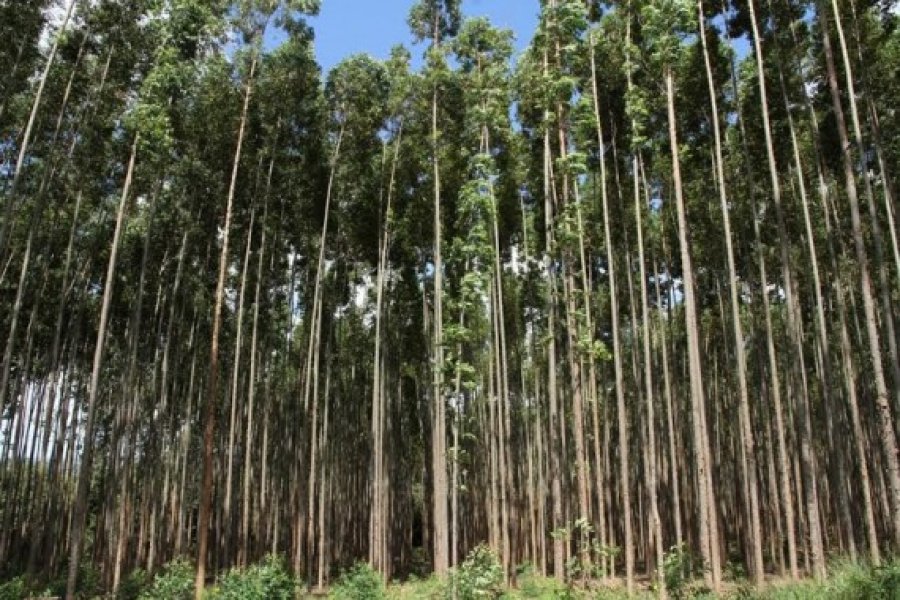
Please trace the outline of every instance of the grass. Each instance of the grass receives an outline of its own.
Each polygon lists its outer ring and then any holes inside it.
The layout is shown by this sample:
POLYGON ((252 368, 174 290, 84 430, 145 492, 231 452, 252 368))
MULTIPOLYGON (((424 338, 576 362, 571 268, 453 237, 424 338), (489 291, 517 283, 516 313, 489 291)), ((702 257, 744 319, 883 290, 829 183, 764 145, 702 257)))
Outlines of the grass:
MULTIPOLYGON (((760 589, 754 589, 746 579, 736 576, 727 581, 722 592, 717 595, 705 590, 700 580, 683 581, 669 594, 670 600, 900 600, 900 558, 878 567, 842 560, 831 563, 828 578, 822 581, 805 580, 793 581, 782 578, 772 578, 760 589)), ((586 588, 570 587, 554 579, 543 577, 526 568, 521 571, 513 588, 504 590, 496 584, 495 564, 487 553, 478 561, 466 561, 456 576, 458 600, 619 600, 627 598, 622 581, 595 582, 586 588)), ((410 579, 383 587, 377 575, 366 566, 358 565, 334 582, 327 595, 330 600, 452 600, 450 580, 431 577, 410 579)), ((292 581, 276 559, 272 558, 243 572, 224 573, 210 593, 212 598, 270 599, 293 597, 290 591, 272 595, 272 589, 289 590, 293 587, 292 581)), ((132 578, 130 589, 122 591, 116 600, 146 599, 185 600, 193 597, 193 569, 189 564, 175 562, 151 580, 146 574, 132 578)), ((18 600, 40 592, 41 588, 30 586, 20 577, 0 584, 0 600, 18 600)), ((647 600, 658 597, 646 581, 641 581, 632 600, 647 600)), ((312 598, 301 592, 300 598, 312 598)))
MULTIPOLYGON (((830 566, 828 579, 819 582, 808 580, 795 581, 779 578, 768 581, 762 589, 755 589, 748 581, 741 579, 726 582, 720 594, 709 593, 699 581, 686 582, 677 598, 670 593, 671 600, 900 600, 900 559, 878 567, 846 561, 836 561, 830 566)), ((621 581, 613 581, 605 585, 598 583, 588 589, 570 588, 554 579, 532 574, 526 574, 519 577, 514 589, 508 589, 498 596, 483 596, 500 600, 618 600, 628 598, 621 581)), ((444 600, 448 598, 446 584, 434 578, 413 580, 388 586, 385 597, 389 600, 444 600)), ((631 598, 638 600, 646 600, 659 597, 644 584, 631 598)))

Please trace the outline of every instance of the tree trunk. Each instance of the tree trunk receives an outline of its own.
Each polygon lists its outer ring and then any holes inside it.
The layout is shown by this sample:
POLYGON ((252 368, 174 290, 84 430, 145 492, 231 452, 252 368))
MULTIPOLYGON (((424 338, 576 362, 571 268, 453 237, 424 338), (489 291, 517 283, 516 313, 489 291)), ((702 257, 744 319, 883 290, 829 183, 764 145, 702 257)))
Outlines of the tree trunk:
POLYGON ((195 599, 201 600, 205 589, 207 558, 209 542, 210 515, 212 511, 214 434, 216 419, 216 407, 218 399, 219 344, 225 283, 227 272, 229 242, 233 205, 237 185, 241 156, 259 52, 257 48, 254 48, 245 93, 225 211, 216 290, 214 300, 209 365, 206 396, 203 411, 203 461, 199 513, 197 527, 198 535, 197 568, 195 583, 195 599))
POLYGON ((100 314, 91 375, 86 403, 87 415, 83 437, 83 449, 78 473, 76 493, 71 526, 69 562, 66 589, 66 600, 74 600, 77 586, 83 539, 86 525, 88 495, 93 467, 93 436, 100 376, 104 358, 104 349, 118 255, 119 243, 124 225, 129 195, 132 183, 140 135, 136 134, 132 145, 124 184, 118 208, 115 230, 111 244, 100 314))
POLYGON ((687 218, 682 189, 674 96, 674 75, 670 66, 665 74, 669 137, 672 159, 673 180, 675 193, 682 271, 687 338, 690 393, 692 409, 695 459, 697 463, 701 553, 710 570, 706 577, 715 590, 719 588, 721 577, 718 531, 715 502, 712 488, 711 457, 706 427, 706 411, 703 387, 693 269, 688 238, 687 218))
POLYGON ((863 236, 854 168, 850 151, 851 147, 841 102, 830 39, 827 29, 827 20, 823 11, 823 43, 825 51, 828 82, 842 150, 842 159, 848 200, 850 207, 852 232, 863 303, 866 333, 876 392, 875 406, 880 426, 879 438, 885 458, 885 468, 890 494, 890 521, 895 545, 900 543, 900 462, 892 412, 883 365, 880 334, 868 261, 868 254, 863 236))
POLYGON ((12 181, 9 190, 4 209, 3 221, 0 225, 0 262, 4 258, 9 234, 12 227, 12 219, 16 202, 16 196, 30 143, 32 132, 50 71, 55 61, 61 39, 65 33, 78 0, 70 0, 60 29, 55 38, 40 78, 26 126, 22 137, 12 181))

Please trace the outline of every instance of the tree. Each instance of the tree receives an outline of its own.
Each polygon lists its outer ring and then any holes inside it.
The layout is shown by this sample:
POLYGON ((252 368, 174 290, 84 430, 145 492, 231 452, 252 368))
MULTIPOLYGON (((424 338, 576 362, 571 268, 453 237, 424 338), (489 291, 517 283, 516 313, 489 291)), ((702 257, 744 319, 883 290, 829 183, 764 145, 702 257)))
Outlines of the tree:
POLYGON ((443 373, 444 368, 443 309, 443 287, 444 267, 442 255, 442 239, 439 105, 441 84, 446 70, 442 43, 456 34, 460 23, 460 0, 423 0, 412 7, 408 22, 416 40, 431 40, 428 52, 429 74, 432 92, 431 157, 433 167, 432 184, 434 195, 434 245, 432 263, 434 275, 433 319, 434 323, 432 405, 432 492, 434 531, 433 561, 435 572, 440 575, 446 574, 449 563, 448 554, 449 548, 448 493, 446 455, 446 412, 443 373))

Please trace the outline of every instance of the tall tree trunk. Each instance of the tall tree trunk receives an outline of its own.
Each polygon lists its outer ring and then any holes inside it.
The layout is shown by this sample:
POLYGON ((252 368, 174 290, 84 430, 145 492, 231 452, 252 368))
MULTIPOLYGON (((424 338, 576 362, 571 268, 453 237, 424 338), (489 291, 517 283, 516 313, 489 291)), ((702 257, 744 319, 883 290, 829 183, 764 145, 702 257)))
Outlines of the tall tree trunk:
POLYGON ((666 97, 670 146, 672 157, 672 173, 675 193, 682 272, 687 339, 690 392, 692 410, 695 459, 697 463, 701 555, 710 568, 707 578, 715 589, 720 588, 721 572, 716 506, 712 487, 711 458, 706 422, 706 411, 702 377, 698 324, 693 271, 688 235, 687 215, 683 196, 674 96, 674 76, 672 68, 668 67, 665 74, 666 97))
POLYGON ((612 239, 607 183, 604 136, 601 116, 597 70, 593 36, 590 36, 591 83, 592 87, 593 105, 597 139, 601 154, 600 163, 601 180, 600 187, 608 272, 613 350, 613 357, 617 408, 620 478, 624 534, 626 574, 626 583, 629 593, 633 593, 634 583, 634 544, 632 526, 632 501, 629 471, 630 465, 628 431, 628 419, 625 397, 619 324, 618 294, 616 278, 615 255, 612 239))
POLYGON ((758 83, 760 88, 760 109, 762 115, 773 201, 776 210, 781 258, 783 288, 787 303, 788 328, 794 352, 794 375, 802 381, 796 403, 804 489, 809 543, 815 578, 823 578, 826 570, 819 509, 816 467, 812 446, 808 396, 806 389, 803 361, 802 323, 794 278, 792 272, 788 238, 784 216, 779 177, 769 116, 762 42, 753 0, 748 3, 756 61, 758 83))
MULTIPOLYGON (((546 453, 548 458, 547 467, 550 479, 551 513, 550 525, 552 533, 564 526, 563 521, 562 489, 560 477, 561 464, 558 420, 559 416, 556 356, 556 306, 557 298, 555 270, 551 253, 554 245, 553 224, 554 207, 554 187, 552 173, 552 153, 549 126, 543 135, 543 184, 545 247, 544 266, 548 280, 547 291, 548 312, 547 317, 547 330, 548 342, 546 351, 547 355, 548 435, 546 453)), ((560 535, 552 535, 553 543, 553 574, 559 581, 565 577, 564 543, 560 535)), ((549 71, 549 61, 545 50, 543 61, 543 71, 546 77, 549 71)), ((549 111, 544 110, 544 120, 549 122, 549 111)))
MULTIPOLYGON (((260 298, 264 276, 264 260, 266 251, 269 197, 275 160, 273 147, 273 155, 270 159, 264 195, 264 206, 261 224, 261 234, 258 252, 257 270, 253 306, 253 320, 251 338, 247 409, 247 419, 244 446, 244 457, 242 490, 242 509, 238 565, 243 566, 248 565, 250 550, 250 531, 251 497, 250 490, 252 471, 252 458, 255 409, 255 399, 257 383, 257 357, 260 298)), ((265 478, 261 476, 260 480, 265 490, 265 478)))
MULTIPOLYGON (((444 362, 443 319, 443 277, 442 240, 440 160, 440 132, 438 122, 439 92, 436 83, 432 95, 431 118, 431 136, 434 196, 433 213, 434 240, 433 251, 434 285, 433 312, 434 316, 433 347, 432 434, 432 457, 433 549, 434 573, 439 576, 445 575, 449 567, 448 512, 448 493, 446 447, 446 409, 444 397, 443 368, 444 362)), ((433 44, 435 48, 440 44, 439 30, 436 26, 433 44)))
POLYGON ((3 221, 0 225, 0 262, 4 258, 9 234, 12 227, 12 218, 14 211, 18 189, 29 148, 32 133, 50 71, 55 61, 61 39, 65 33, 78 0, 70 0, 60 30, 55 37, 40 78, 26 126, 22 137, 12 181, 10 185, 4 209, 3 221))
POLYGON ((242 268, 236 310, 237 316, 234 347, 234 357, 232 369, 232 382, 229 398, 230 409, 226 466, 225 479, 225 491, 223 511, 223 520, 224 524, 222 539, 225 562, 229 563, 234 551, 235 541, 233 536, 232 517, 232 508, 234 469, 235 437, 236 437, 240 381, 243 332, 244 310, 248 274, 251 255, 256 212, 255 201, 251 211, 244 254, 242 261, 242 268))
POLYGON ((848 201, 850 206, 852 233, 862 296, 866 333, 876 393, 875 406, 880 426, 879 439, 884 454, 886 475, 890 493, 890 521, 895 545, 900 544, 900 461, 890 400, 883 365, 880 335, 868 259, 868 254, 863 236, 856 182, 851 152, 852 147, 847 130, 827 24, 827 13, 822 11, 822 38, 825 51, 827 75, 842 151, 842 160, 848 201))
MULTIPOLYGON (((387 419, 382 353, 382 335, 384 315, 384 295, 385 281, 389 267, 388 256, 391 240, 392 204, 403 132, 401 120, 394 143, 394 150, 388 186, 379 254, 378 271, 376 277, 376 293, 372 401, 373 470, 371 484, 372 494, 371 505, 369 552, 369 561, 372 568, 380 572, 386 581, 390 577, 391 564, 388 553, 389 510, 386 461, 385 432, 387 419)), ((456 534, 454 533, 454 545, 456 542, 456 534)))
POLYGON ((250 99, 252 94, 259 53, 258 48, 254 48, 245 93, 225 210, 216 289, 213 309, 209 364, 206 395, 203 411, 203 461, 199 513, 197 525, 198 536, 197 567, 195 583, 195 599, 201 600, 205 589, 207 558, 209 543, 210 518, 212 510, 214 434, 218 399, 219 344, 225 283, 227 276, 229 241, 233 207, 248 116, 250 99))
POLYGON ((75 600, 83 541, 86 524, 88 495, 93 468, 93 436, 100 376, 103 363, 107 327, 114 283, 120 239, 124 225, 128 201, 132 183, 140 136, 136 134, 132 145, 124 184, 118 208, 115 228, 111 244, 94 353, 93 363, 86 404, 87 416, 83 436, 83 449, 78 472, 76 493, 71 525, 69 562, 66 589, 66 600, 75 600))
POLYGON ((715 148, 714 162, 722 216, 729 277, 730 302, 739 393, 738 403, 740 422, 742 451, 746 459, 746 469, 743 475, 749 501, 746 518, 749 525, 749 545, 752 551, 750 565, 755 585, 759 585, 763 582, 764 570, 762 547, 762 534, 760 516, 755 443, 753 431, 748 389, 746 355, 744 348, 744 337, 741 319, 738 287, 739 283, 734 254, 727 186, 725 175, 717 96, 706 35, 706 25, 702 0, 697 0, 698 15, 708 89, 715 148))
MULTIPOLYGON (((885 264, 880 220, 875 199, 868 167, 861 123, 857 102, 857 92, 853 74, 853 66, 850 58, 839 7, 836 0, 832 0, 831 5, 834 16, 834 21, 844 66, 845 81, 855 144, 857 148, 859 171, 864 183, 864 190, 869 214, 874 253, 874 267, 878 276, 878 286, 881 298, 881 307, 882 325, 889 350, 888 359, 891 372, 895 402, 900 403, 900 358, 898 354, 897 340, 892 309, 891 289, 885 264)), ((885 177, 885 198, 889 223, 892 223, 891 208, 887 201, 889 194, 889 176, 885 177)), ((894 509, 896 514, 894 526, 900 525, 900 506, 894 509)), ((895 542, 900 543, 900 529, 894 529, 895 542)), ((844 153, 848 154, 852 152, 852 148, 844 147, 844 153)), ((896 231, 892 228, 892 234, 896 235, 896 231)))

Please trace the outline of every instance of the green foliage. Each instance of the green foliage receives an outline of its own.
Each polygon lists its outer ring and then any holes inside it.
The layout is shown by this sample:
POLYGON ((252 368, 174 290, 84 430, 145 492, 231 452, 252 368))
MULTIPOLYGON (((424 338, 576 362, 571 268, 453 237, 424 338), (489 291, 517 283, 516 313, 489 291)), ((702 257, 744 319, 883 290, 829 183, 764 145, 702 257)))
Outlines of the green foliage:
POLYGON ((386 598, 393 600, 440 600, 443 596, 443 588, 446 583, 434 576, 423 579, 413 576, 408 581, 401 583, 392 585, 387 589, 386 598))
POLYGON ((116 597, 119 600, 138 600, 143 592, 151 582, 150 575, 142 569, 138 569, 130 573, 121 584, 116 597))
POLYGON ((408 23, 416 41, 429 40, 436 38, 442 39, 456 35, 461 23, 461 0, 419 0, 411 9, 408 18, 408 23))
POLYGON ((900 562, 896 561, 877 567, 846 561, 832 566, 830 578, 822 582, 805 581, 776 588, 761 595, 764 600, 805 600, 815 598, 832 598, 836 600, 895 600, 900 597, 900 562))
MULTIPOLYGON (((104 591, 101 574, 97 566, 84 560, 79 566, 76 589, 80 595, 87 598, 91 598, 102 595, 104 591)), ((65 588, 61 580, 53 591, 61 596, 65 588)))
POLYGON ((517 570, 517 578, 518 589, 513 596, 520 598, 532 598, 536 599, 545 598, 558 598, 563 596, 566 592, 565 586, 556 579, 539 575, 535 570, 533 566, 529 564, 520 566, 517 570))
POLYGON ((649 61, 670 67, 676 63, 683 48, 682 43, 682 37, 686 31, 693 33, 696 29, 694 11, 694 5, 686 0, 659 0, 644 3, 641 9, 640 15, 644 28, 649 61))
POLYGON ((479 545, 472 550, 462 564, 451 572, 445 596, 449 599, 454 599, 454 590, 456 600, 471 600, 495 598, 500 598, 503 592, 503 571, 496 554, 485 545, 479 545))
POLYGON ((691 554, 684 545, 671 547, 665 554, 663 562, 663 574, 665 588, 674 600, 693 598, 699 591, 692 586, 692 582, 696 574, 696 562, 691 554))
POLYGON ((386 109, 390 87, 387 70, 383 64, 367 55, 354 55, 340 62, 329 74, 325 88, 326 97, 333 108, 336 121, 362 136, 374 136, 386 117, 386 109))
POLYGON ((144 591, 139 597, 140 600, 191 600, 194 595, 195 574, 194 567, 184 559, 176 559, 165 566, 161 572, 157 574, 149 588, 144 591))
POLYGON ((251 566, 245 570, 233 569, 221 578, 210 597, 215 600, 291 600, 296 596, 297 582, 287 570, 281 558, 274 555, 269 555, 259 564, 251 566))
POLYGON ((336 600, 381 600, 386 598, 385 586, 381 575, 370 567, 367 563, 359 563, 343 573, 337 583, 330 591, 329 598, 336 600))
POLYGON ((23 577, 17 577, 9 581, 0 584, 0 600, 20 600, 25 597, 27 589, 25 581, 23 577))

